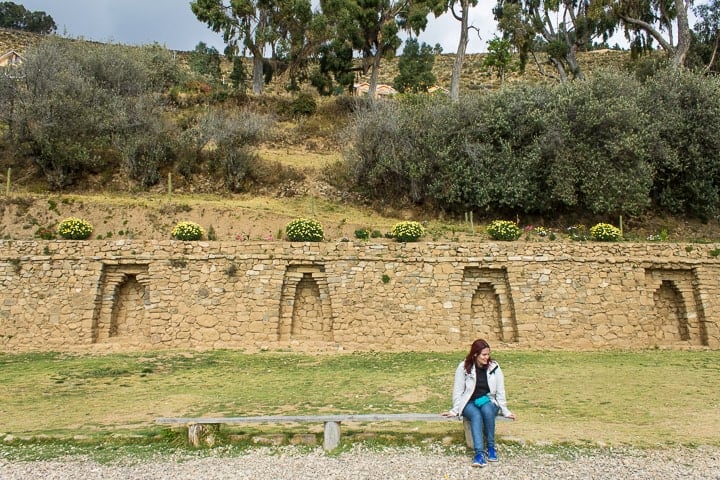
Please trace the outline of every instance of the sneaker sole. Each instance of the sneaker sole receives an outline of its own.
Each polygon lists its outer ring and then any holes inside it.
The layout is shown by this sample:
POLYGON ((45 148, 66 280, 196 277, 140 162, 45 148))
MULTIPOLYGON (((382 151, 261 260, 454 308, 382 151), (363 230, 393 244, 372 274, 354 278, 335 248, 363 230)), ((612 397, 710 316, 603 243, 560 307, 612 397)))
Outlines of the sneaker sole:
POLYGON ((474 463, 470 466, 477 468, 483 468, 487 466, 487 464, 480 464, 474 463))

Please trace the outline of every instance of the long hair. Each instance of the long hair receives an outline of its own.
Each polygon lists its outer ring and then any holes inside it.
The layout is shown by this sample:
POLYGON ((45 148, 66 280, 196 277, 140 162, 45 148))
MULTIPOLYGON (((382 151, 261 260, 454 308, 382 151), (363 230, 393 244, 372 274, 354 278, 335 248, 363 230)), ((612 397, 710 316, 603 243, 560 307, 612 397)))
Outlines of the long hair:
MULTIPOLYGON (((469 352, 465 359, 464 364, 465 371, 469 374, 471 373, 472 367, 482 350, 486 348, 490 348, 489 344, 483 339, 476 339, 472 344, 469 352)), ((488 364, 491 360, 489 358, 488 364)))

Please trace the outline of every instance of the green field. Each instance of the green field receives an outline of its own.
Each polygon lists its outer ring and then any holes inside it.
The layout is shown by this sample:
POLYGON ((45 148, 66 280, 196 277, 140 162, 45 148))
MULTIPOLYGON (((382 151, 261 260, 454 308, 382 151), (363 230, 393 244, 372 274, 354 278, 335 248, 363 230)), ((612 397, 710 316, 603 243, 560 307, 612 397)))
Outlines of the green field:
MULTIPOLYGON (((164 416, 218 416, 353 413, 441 412, 449 408, 454 369, 464 353, 362 353, 321 355, 275 352, 249 354, 236 351, 218 350, 205 352, 183 351, 101 355, 73 355, 54 353, 0 354, 0 423, 6 446, 43 442, 80 442, 100 444, 117 438, 142 443, 178 443, 183 433, 169 434, 168 429, 154 424, 154 418, 164 416)), ((653 351, 629 352, 545 352, 497 351, 494 355, 504 369, 510 409, 518 416, 517 422, 504 422, 498 425, 499 442, 552 445, 664 447, 674 445, 720 445, 720 351, 653 351)), ((368 438, 367 431, 386 442, 417 442, 453 438, 462 444, 462 427, 456 423, 403 424, 344 425, 343 441, 352 442, 368 438)), ((321 432, 322 425, 272 426, 226 428, 227 433, 247 434, 321 432)))

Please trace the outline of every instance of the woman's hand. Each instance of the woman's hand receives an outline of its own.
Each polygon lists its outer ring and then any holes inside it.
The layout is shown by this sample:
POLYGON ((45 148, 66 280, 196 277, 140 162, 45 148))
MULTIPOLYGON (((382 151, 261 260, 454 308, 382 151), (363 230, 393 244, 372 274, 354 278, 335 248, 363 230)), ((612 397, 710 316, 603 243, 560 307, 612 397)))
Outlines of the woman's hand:
POLYGON ((516 420, 516 417, 514 413, 512 413, 506 416, 506 418, 508 418, 512 420, 516 420))
POLYGON ((454 413, 450 411, 445 411, 447 412, 443 412, 441 415, 445 417, 454 417, 458 416, 454 413))

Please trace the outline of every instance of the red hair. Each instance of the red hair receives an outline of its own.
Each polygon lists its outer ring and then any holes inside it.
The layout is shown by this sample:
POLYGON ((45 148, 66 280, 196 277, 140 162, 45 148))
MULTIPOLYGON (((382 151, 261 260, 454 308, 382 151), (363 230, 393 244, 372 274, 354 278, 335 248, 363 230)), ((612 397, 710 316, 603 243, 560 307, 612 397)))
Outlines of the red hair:
POLYGON ((490 347, 486 340, 482 339, 476 339, 472 344, 469 352, 465 359, 464 364, 465 371, 470 374, 472 369, 472 365, 475 364, 477 358, 480 354, 482 350, 490 347))

